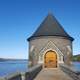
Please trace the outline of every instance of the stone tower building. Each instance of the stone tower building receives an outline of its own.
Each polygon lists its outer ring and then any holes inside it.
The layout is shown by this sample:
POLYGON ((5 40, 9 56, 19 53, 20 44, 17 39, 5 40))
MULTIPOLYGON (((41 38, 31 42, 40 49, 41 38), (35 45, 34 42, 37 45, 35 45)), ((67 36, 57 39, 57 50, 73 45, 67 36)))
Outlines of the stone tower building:
POLYGON ((74 39, 69 35, 67 33, 56 19, 52 14, 48 14, 48 15, 41 24, 31 37, 28 38, 29 44, 29 60, 32 65, 40 64, 44 64, 42 65, 47 68, 51 68, 58 67, 60 63, 62 63, 69 64, 71 60, 72 52, 72 42, 74 39))

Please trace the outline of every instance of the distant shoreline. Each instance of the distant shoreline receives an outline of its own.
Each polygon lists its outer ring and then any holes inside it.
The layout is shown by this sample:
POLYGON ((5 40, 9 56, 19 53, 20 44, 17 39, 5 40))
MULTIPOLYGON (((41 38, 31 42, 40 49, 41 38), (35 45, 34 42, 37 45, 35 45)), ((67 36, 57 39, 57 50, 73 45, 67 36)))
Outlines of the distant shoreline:
POLYGON ((11 61, 23 61, 21 60, 25 61, 29 59, 6 59, 0 58, 0 62, 11 61))

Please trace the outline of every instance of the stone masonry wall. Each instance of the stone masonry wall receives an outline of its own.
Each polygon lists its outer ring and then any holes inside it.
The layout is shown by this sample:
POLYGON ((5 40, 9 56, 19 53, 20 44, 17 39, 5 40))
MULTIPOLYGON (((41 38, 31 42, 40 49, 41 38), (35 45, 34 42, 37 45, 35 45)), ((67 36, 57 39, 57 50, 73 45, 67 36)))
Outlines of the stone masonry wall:
POLYGON ((39 53, 41 49, 45 46, 46 46, 46 44, 50 41, 52 41, 64 55, 64 61, 65 63, 69 62, 70 59, 69 58, 71 57, 72 53, 72 42, 69 40, 65 38, 61 37, 42 37, 34 39, 29 42, 29 53, 31 57, 32 55, 33 59, 33 64, 36 64, 38 60, 39 56, 39 53))

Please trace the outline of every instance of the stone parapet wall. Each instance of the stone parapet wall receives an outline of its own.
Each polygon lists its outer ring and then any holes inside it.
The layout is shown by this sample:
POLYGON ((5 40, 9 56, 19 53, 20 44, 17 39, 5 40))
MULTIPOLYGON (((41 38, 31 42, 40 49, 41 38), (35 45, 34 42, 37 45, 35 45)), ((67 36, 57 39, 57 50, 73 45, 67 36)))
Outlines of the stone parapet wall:
POLYGON ((0 77, 0 80, 22 80, 21 75, 22 74, 17 72, 12 74, 11 74, 4 77, 0 77))
POLYGON ((72 68, 66 65, 60 65, 61 70, 68 74, 69 76, 73 78, 73 80, 80 80, 80 78, 78 72, 73 70, 72 68))
POLYGON ((42 65, 38 65, 36 66, 35 66, 30 69, 29 70, 29 71, 25 73, 25 80, 33 80, 41 70, 42 69, 42 65))
POLYGON ((31 68, 26 72, 17 73, 9 75, 10 76, 0 77, 0 80, 33 80, 41 70, 42 69, 42 65, 37 65, 31 68))

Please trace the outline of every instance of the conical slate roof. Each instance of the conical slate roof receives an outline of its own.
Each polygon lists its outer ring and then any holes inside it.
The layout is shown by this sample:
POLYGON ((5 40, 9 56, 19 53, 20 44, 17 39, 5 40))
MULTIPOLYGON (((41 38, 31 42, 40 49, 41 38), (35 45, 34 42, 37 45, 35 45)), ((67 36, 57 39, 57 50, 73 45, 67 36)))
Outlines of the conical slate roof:
POLYGON ((72 41, 73 41, 73 38, 69 36, 65 30, 63 28, 52 14, 48 14, 48 15, 42 23, 34 33, 31 37, 28 38, 28 42, 29 41, 34 38, 44 36, 59 36, 64 37, 72 41))

